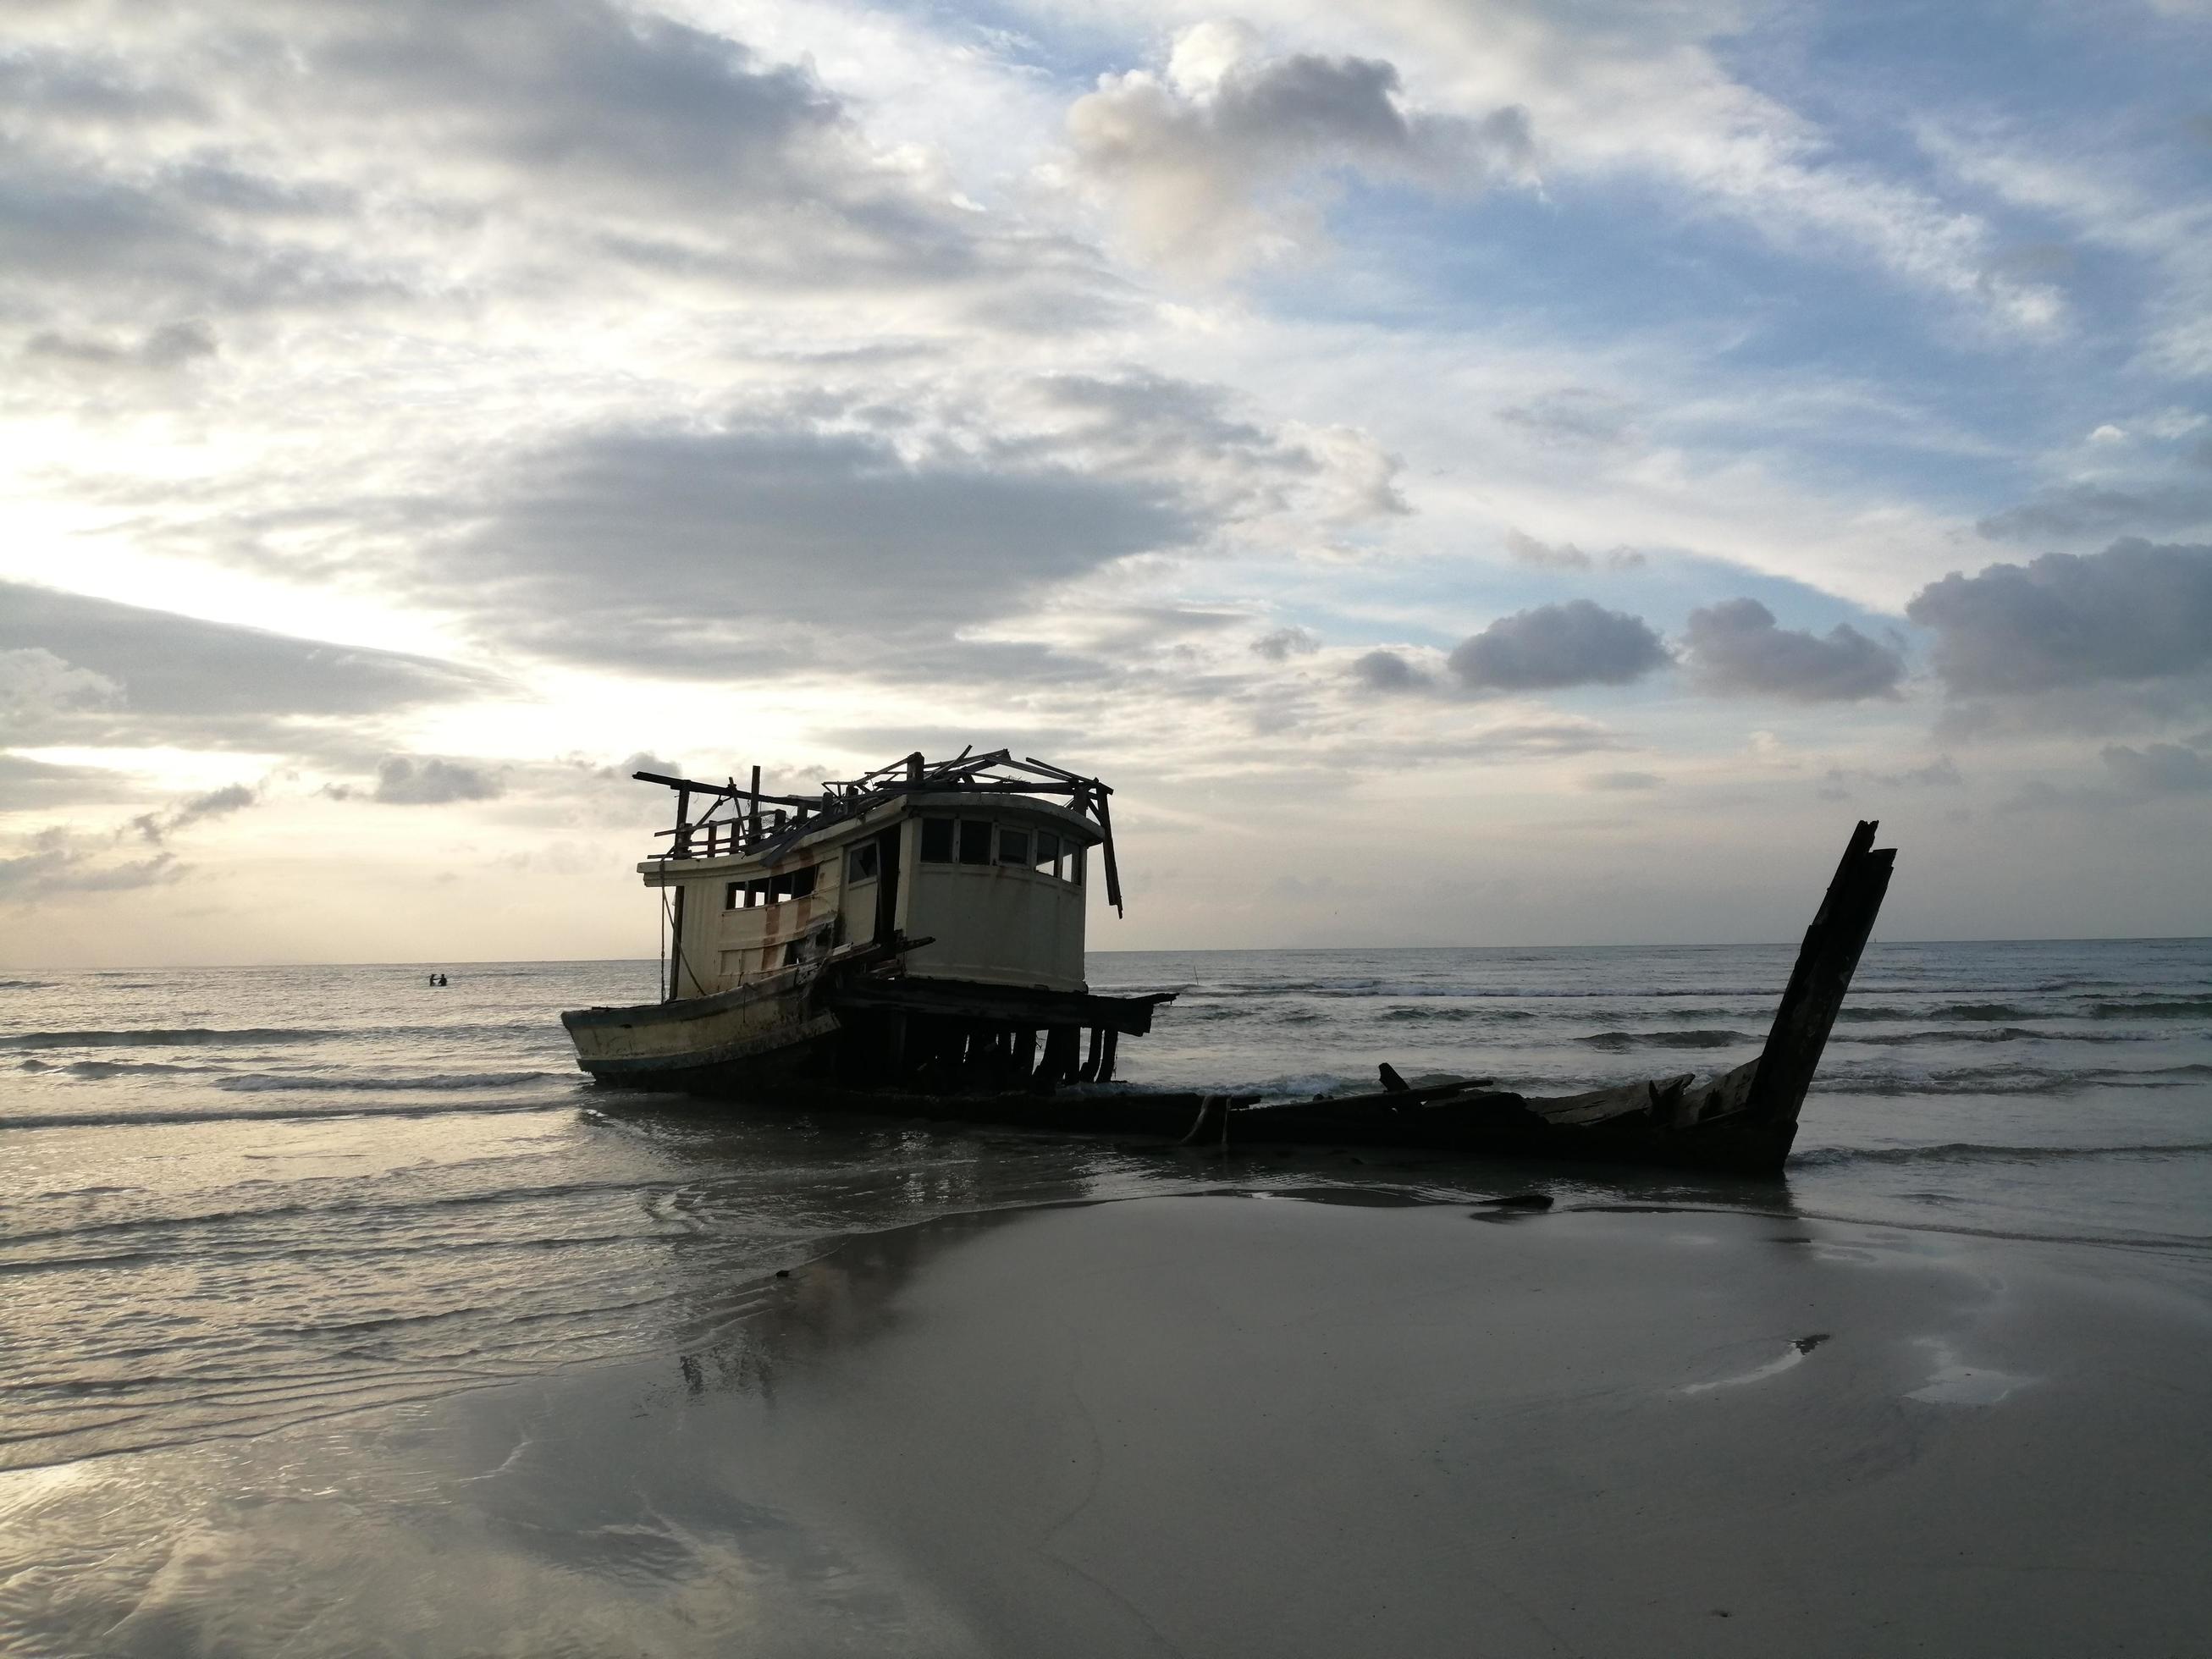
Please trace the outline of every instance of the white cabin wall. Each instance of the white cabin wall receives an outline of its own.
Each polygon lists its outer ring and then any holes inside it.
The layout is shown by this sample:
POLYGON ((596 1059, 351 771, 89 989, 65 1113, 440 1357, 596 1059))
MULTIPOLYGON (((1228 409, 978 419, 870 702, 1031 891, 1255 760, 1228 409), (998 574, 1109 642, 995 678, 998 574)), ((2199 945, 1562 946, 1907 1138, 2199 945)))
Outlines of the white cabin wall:
POLYGON ((1018 866, 921 864, 917 859, 903 895, 909 934, 934 941, 910 958, 908 971, 915 977, 962 979, 1064 990, 1085 989, 1083 957, 1085 914, 1082 890, 1018 866))

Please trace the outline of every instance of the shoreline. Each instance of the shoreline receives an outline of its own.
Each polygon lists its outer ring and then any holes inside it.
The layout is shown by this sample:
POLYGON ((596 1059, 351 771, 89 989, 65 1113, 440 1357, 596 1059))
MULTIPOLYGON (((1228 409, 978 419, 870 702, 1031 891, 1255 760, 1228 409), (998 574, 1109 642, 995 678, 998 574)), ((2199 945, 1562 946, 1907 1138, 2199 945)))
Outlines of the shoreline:
POLYGON ((0 1637, 59 1651, 161 1652, 222 1642, 240 1653, 390 1641, 413 1650, 863 1653, 1766 1652, 2180 1652, 2212 1613, 2203 1577, 2212 1263, 1770 1213, 1595 1206, 1539 1212, 1474 1209, 1354 1188, 1279 1194, 1221 1190, 961 1212, 850 1238, 801 1266, 740 1285, 721 1334, 657 1359, 587 1365, 239 1441, 55 1466, 0 1481, 0 1568, 108 1539, 101 1565, 0 1597, 0 1637))

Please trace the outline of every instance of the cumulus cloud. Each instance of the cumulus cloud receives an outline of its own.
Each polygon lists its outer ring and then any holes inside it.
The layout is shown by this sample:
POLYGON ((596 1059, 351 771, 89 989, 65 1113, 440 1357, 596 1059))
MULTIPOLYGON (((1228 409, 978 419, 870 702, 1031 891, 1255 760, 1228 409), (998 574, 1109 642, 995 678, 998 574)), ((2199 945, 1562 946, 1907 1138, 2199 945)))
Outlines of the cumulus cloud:
POLYGON ((1802 702, 1853 701, 1895 696, 1905 665, 1901 653, 1844 623, 1823 635, 1779 628, 1772 613, 1757 601, 1745 597, 1694 611, 1686 622, 1686 638, 1692 678, 1700 689, 1716 695, 1769 695, 1802 702))
POLYGON ((1502 618, 1459 645, 1449 655, 1449 667, 1464 687, 1479 693, 1544 690, 1587 684, 1625 684, 1667 665, 1672 659, 1657 634, 1638 617, 1605 610, 1586 599, 1529 609, 1502 618))
POLYGON ((1525 111, 1509 106, 1478 119, 1424 113, 1408 107, 1395 66, 1381 60, 1304 55, 1264 57, 1249 28, 1212 22, 1183 33, 1164 76, 1146 71, 1102 76, 1098 88, 1071 106, 1066 126, 1079 171, 1110 199, 1131 241, 1144 256, 1194 272, 1221 275, 1315 234, 1320 192, 1329 175, 1346 172, 1414 181, 1441 191, 1467 191, 1534 175, 1534 149, 1525 111))
POLYGON ((2212 665, 2212 545, 2160 545, 2130 538, 2094 555, 2045 554, 2026 564, 1993 563, 1972 577, 1955 572, 1922 590, 1905 608, 1910 619, 1936 632, 1933 663, 1949 690, 1960 695, 2028 694, 2108 683, 2136 684, 2201 673, 2212 665))
POLYGON ((495 799, 504 793, 504 783, 491 769, 442 758, 392 756, 379 764, 374 786, 363 789, 346 785, 330 786, 324 793, 337 799, 362 799, 386 805, 434 805, 495 799))

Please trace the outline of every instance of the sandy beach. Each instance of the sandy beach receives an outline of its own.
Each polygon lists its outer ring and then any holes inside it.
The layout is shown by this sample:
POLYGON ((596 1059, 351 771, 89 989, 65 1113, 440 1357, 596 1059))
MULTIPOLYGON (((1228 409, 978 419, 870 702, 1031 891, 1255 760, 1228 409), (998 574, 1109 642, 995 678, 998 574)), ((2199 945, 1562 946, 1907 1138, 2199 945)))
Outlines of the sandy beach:
POLYGON ((1367 1189, 1297 1199, 1221 1193, 955 1217, 871 1236, 733 1292, 719 1333, 664 1360, 586 1369, 249 1439, 19 1472, 0 1482, 0 1551, 53 1564, 8 1582, 0 1610, 32 1653, 1477 1654, 2189 1654, 2208 1628, 2212 1285, 2199 1261, 2144 1266, 2140 1253, 1733 1212, 1407 1206, 1367 1189))

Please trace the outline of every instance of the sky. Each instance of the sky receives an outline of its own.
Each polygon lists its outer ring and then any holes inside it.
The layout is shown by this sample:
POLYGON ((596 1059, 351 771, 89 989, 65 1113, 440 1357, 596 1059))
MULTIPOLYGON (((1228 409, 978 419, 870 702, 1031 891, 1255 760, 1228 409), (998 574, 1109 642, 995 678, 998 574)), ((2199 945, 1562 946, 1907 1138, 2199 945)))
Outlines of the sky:
POLYGON ((649 957, 659 915, 634 870, 671 808, 637 767, 807 790, 905 754, 1009 746, 1112 782, 1128 915, 1093 911, 1093 948, 1723 942, 1795 938, 1857 817, 1901 849, 1881 937, 1978 939, 2212 933, 2212 0, 10 0, 0 83, 0 966, 649 957))

